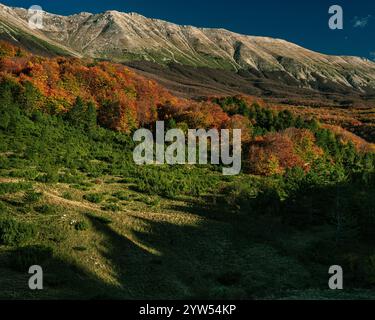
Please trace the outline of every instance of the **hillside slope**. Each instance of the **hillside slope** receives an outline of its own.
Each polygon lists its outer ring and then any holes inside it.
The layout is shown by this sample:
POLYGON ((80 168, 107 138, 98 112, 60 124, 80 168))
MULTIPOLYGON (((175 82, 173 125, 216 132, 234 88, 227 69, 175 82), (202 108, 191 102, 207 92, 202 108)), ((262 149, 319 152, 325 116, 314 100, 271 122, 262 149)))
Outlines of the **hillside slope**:
POLYGON ((374 275, 375 157, 371 145, 339 128, 330 126, 327 130, 317 119, 306 119, 283 110, 275 112, 260 99, 249 97, 216 97, 200 102, 175 97, 162 87, 119 64, 64 57, 42 58, 0 40, 0 299, 312 299, 374 299, 374 275), (219 165, 136 165, 133 158, 134 143, 131 132, 140 127, 153 128, 156 120, 165 120, 167 128, 241 128, 243 141, 242 172, 236 176, 223 176, 219 165), (327 291, 327 267, 334 264, 342 265, 346 274, 345 291, 327 291), (30 265, 43 266, 44 290, 29 290, 27 278, 30 265))
MULTIPOLYGON (((79 121, 84 115, 66 118, 25 109, 23 96, 38 107, 31 90, 20 93, 14 83, 2 80, 0 91, 0 299, 219 299, 374 299, 373 235, 374 231, 375 155, 357 153, 351 145, 344 144, 327 130, 316 129, 316 140, 310 131, 291 128, 277 132, 269 132, 270 123, 288 122, 287 114, 275 115, 265 112, 253 115, 264 136, 253 141, 259 152, 263 148, 269 157, 265 160, 260 152, 259 164, 262 170, 267 162, 275 169, 275 155, 281 156, 280 163, 300 163, 299 156, 312 159, 318 142, 320 152, 307 171, 295 168, 284 175, 264 176, 245 173, 227 178, 213 166, 136 166, 132 157, 134 146, 130 135, 112 131, 92 125, 86 129, 79 121), (335 263, 343 266, 346 275, 345 290, 327 290, 327 267, 335 263), (36 264, 43 267, 44 290, 29 290, 27 269, 36 264), (300 141, 293 148, 292 140, 300 141)), ((230 103, 225 109, 235 111, 230 103)))

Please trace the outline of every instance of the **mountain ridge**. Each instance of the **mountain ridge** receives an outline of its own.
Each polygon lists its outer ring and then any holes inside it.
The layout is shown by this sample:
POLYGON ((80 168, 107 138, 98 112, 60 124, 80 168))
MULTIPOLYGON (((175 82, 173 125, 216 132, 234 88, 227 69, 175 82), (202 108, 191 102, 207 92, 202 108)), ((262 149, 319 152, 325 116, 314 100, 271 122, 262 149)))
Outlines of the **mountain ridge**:
MULTIPOLYGON (((43 40, 73 56, 108 60, 124 63, 143 61, 164 65, 175 63, 188 66, 227 70, 237 73, 244 70, 256 78, 269 80, 289 87, 310 89, 321 92, 375 94, 375 63, 367 59, 353 56, 337 56, 321 54, 285 40, 266 37, 242 35, 222 28, 199 28, 189 25, 182 26, 162 20, 145 17, 137 13, 125 13, 114 10, 109 10, 96 14, 84 12, 68 16, 45 13, 43 20, 44 30, 30 32, 35 38, 43 40)), ((4 22, 4 16, 12 16, 11 24, 22 25, 24 31, 28 16, 28 10, 20 8, 12 8, 1 5, 0 10, 0 21, 4 22)))
MULTIPOLYGON (((149 18, 143 15, 136 12, 123 12, 116 10, 107 10, 100 13, 95 13, 84 11, 77 13, 66 15, 57 14, 50 12, 44 12, 48 14, 48 15, 53 16, 60 18, 71 18, 79 16, 84 16, 111 15, 120 15, 137 16, 148 20, 161 22, 176 26, 176 27, 189 28, 193 28, 208 31, 216 31, 214 30, 225 32, 234 35, 238 35, 248 37, 256 38, 260 39, 274 41, 283 42, 286 44, 291 44, 304 50, 307 50, 313 53, 318 53, 325 56, 330 57, 334 57, 349 58, 358 59, 365 62, 369 62, 374 63, 370 59, 363 57, 352 55, 337 55, 322 53, 315 50, 306 48, 301 45, 294 43, 282 38, 277 38, 266 36, 261 36, 244 34, 236 32, 230 30, 225 28, 216 27, 197 27, 191 24, 180 24, 167 21, 169 20, 154 18, 149 18)), ((7 7, 17 11, 27 12, 28 10, 24 8, 20 7, 7 7)), ((0 7, 5 6, 0 3, 0 7)))

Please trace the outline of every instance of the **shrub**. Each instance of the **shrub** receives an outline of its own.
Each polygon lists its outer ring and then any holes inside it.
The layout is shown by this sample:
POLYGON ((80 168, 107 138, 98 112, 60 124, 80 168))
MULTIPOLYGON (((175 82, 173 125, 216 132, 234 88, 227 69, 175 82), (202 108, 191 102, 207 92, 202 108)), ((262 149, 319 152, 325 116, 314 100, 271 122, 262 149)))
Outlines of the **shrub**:
POLYGON ((1 201, 0 202, 0 214, 7 212, 7 207, 5 203, 1 201))
POLYGON ((150 206, 158 206, 160 203, 160 199, 155 197, 143 197, 139 200, 146 204, 150 206))
POLYGON ((165 168, 145 170, 137 172, 136 189, 137 191, 149 194, 155 194, 172 199, 182 195, 200 196, 200 195, 213 189, 217 182, 217 177, 211 174, 207 174, 207 171, 191 170, 188 168, 177 167, 169 168, 165 167, 165 168), (205 174, 205 179, 201 179, 203 174, 205 174))
POLYGON ((88 229, 89 227, 87 222, 85 221, 79 221, 77 222, 76 222, 74 226, 77 231, 84 231, 88 229))
POLYGON ((34 207, 34 210, 40 213, 45 214, 51 214, 55 213, 56 209, 54 206, 46 204, 42 204, 44 205, 34 207))
POLYGON ((12 193, 16 193, 20 191, 26 190, 32 188, 32 185, 29 183, 0 183, 0 195, 12 193))
POLYGON ((23 207, 17 207, 17 209, 16 209, 18 213, 24 214, 28 214, 30 212, 29 208, 23 207))
POLYGON ((57 172, 53 169, 48 169, 45 174, 39 175, 36 179, 36 181, 46 183, 55 183, 59 181, 59 176, 57 172))
POLYGON ((61 183, 74 184, 78 184, 82 182, 83 178, 83 177, 79 175, 75 175, 70 173, 66 173, 59 175, 58 181, 61 183))
POLYGON ((62 195, 63 198, 67 200, 73 200, 73 196, 72 194, 68 192, 64 192, 62 195))
POLYGON ((227 186, 222 189, 222 194, 224 195, 223 199, 225 206, 234 207, 238 209, 244 208, 250 210, 251 207, 259 193, 259 186, 254 185, 254 183, 234 183, 227 186))
POLYGON ((82 252, 87 250, 87 248, 82 246, 77 246, 73 248, 76 252, 77 251, 82 252))
POLYGON ((129 200, 129 196, 124 192, 120 192, 122 191, 118 192, 117 192, 113 194, 113 197, 115 197, 120 200, 123 201, 127 201, 129 200))
MULTIPOLYGON (((9 169, 10 167, 10 162, 8 158, 3 156, 0 156, 0 169, 9 169)), ((0 150, 7 150, 7 145, 2 145, 3 141, 0 141, 0 150)))
POLYGON ((41 198, 43 194, 42 193, 38 193, 34 191, 28 191, 24 194, 23 201, 26 203, 30 204, 38 202, 41 198))
POLYGON ((0 244, 12 246, 21 244, 26 242, 33 238, 36 234, 36 229, 34 225, 26 223, 18 222, 16 220, 9 218, 5 218, 0 220, 0 244))
POLYGON ((89 191, 89 190, 91 186, 91 185, 84 183, 80 183, 82 184, 76 184, 69 186, 72 188, 79 190, 85 191, 89 191))
POLYGON ((120 211, 121 208, 118 205, 114 204, 107 204, 103 206, 102 205, 102 210, 107 211, 117 212, 120 211))
POLYGON ((94 193, 90 194, 84 195, 84 199, 90 202, 95 203, 99 203, 103 201, 104 197, 104 195, 102 194, 95 193, 95 194, 94 193))
POLYGON ((28 180, 35 180, 38 176, 38 171, 34 169, 28 169, 26 170, 12 170, 9 174, 10 177, 20 178, 24 178, 28 180))

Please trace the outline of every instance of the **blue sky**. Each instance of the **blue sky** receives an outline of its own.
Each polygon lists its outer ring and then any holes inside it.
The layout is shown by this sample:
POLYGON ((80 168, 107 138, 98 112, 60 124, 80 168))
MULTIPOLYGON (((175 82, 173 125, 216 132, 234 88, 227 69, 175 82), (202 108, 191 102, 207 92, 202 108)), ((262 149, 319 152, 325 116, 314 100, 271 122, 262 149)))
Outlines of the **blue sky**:
POLYGON ((330 1, 324 0, 255 0, 190 0, 186 1, 176 0, 107 0, 103 1, 83 0, 78 1, 68 0, 32 0, 0 0, 1 3, 12 6, 30 7, 32 5, 41 5, 45 11, 66 15, 83 11, 96 13, 108 10, 115 10, 127 12, 137 12, 148 17, 158 18, 181 24, 186 24, 204 27, 220 27, 244 34, 275 37, 287 40, 313 50, 329 54, 346 55, 353 55, 375 59, 375 0, 334 0, 330 1), (328 25, 328 8, 333 4, 341 5, 344 11, 344 30, 329 30, 328 25))

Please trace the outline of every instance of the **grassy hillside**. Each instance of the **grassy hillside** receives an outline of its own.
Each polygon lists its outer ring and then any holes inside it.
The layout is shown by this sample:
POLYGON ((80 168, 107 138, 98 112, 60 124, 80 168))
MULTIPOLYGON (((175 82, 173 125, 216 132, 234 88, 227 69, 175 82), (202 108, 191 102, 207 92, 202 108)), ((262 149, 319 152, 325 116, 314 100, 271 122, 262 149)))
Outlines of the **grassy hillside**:
MULTIPOLYGON (((166 93, 141 88, 158 88, 154 85, 140 86, 148 81, 122 71, 112 80, 105 76, 117 65, 107 64, 101 76, 92 80, 108 79, 107 86, 93 99, 89 99, 89 85, 77 84, 77 91, 83 96, 56 95, 57 83, 31 73, 25 82, 21 73, 2 73, 0 84, 0 262, 0 298, 14 299, 27 298, 68 298, 91 299, 96 298, 165 299, 188 298, 219 299, 374 298, 375 270, 374 238, 375 222, 374 202, 375 180, 374 174, 375 158, 369 149, 357 147, 356 141, 346 140, 317 121, 295 117, 289 112, 273 112, 245 99, 234 97, 201 103, 175 100, 166 93), (155 119, 168 120, 168 127, 189 126, 243 128, 243 172, 238 176, 224 177, 219 166, 136 166, 132 159, 132 126, 116 131, 110 120, 113 108, 99 99, 113 87, 120 91, 122 80, 136 86, 134 91, 121 87, 127 97, 134 96, 134 110, 139 111, 144 101, 158 101, 158 109, 142 124, 151 128, 155 119), (27 288, 27 269, 34 264, 42 265, 45 273, 45 290, 34 292, 27 288), (345 274, 345 291, 337 293, 328 290, 328 267, 342 264, 345 274), (169 99, 154 98, 158 94, 169 99)), ((128 113, 116 113, 127 124, 141 127, 144 113, 137 113, 132 122, 128 113)), ((89 71, 93 66, 82 67, 77 61, 73 70, 89 71)), ((76 73, 72 71, 70 80, 59 82, 61 86, 72 83, 76 73)))
POLYGON ((33 35, 33 34, 20 29, 14 26, 9 25, 8 21, 0 21, 0 39, 8 42, 13 43, 18 46, 21 45, 24 49, 28 50, 33 53, 45 56, 76 56, 77 54, 72 51, 69 51, 62 46, 48 42, 33 35))

